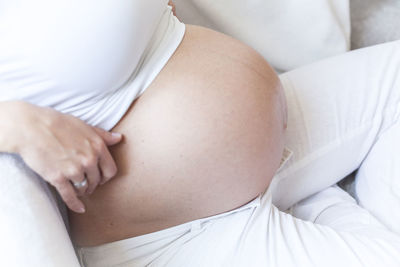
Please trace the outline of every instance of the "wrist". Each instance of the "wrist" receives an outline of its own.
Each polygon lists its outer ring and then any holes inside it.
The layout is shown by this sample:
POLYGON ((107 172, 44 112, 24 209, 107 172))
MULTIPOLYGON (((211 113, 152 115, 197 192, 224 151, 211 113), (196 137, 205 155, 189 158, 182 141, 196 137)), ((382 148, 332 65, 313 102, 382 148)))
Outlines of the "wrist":
POLYGON ((25 105, 27 104, 21 101, 5 101, 0 103, 0 117, 2 118, 0 121, 0 152, 13 153, 19 153, 19 146, 20 140, 17 140, 17 134, 19 130, 18 124, 20 124, 19 119, 22 109, 25 105))

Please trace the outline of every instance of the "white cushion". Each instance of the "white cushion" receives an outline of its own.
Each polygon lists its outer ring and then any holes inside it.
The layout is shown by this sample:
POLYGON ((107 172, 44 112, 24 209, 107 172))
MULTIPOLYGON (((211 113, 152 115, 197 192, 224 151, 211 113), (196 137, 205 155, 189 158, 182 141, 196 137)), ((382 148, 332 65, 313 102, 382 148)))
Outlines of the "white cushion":
POLYGON ((400 0, 350 0, 352 27, 352 35, 351 37, 352 49, 355 49, 378 44, 393 41, 400 39, 400 0))
POLYGON ((0 153, 0 181, 1 181, 0 192, 0 266, 15 267, 27 266, 34 267, 76 267, 80 266, 55 199, 48 187, 46 183, 24 164, 20 157, 13 155, 0 153))
POLYGON ((280 72, 287 71, 314 61, 348 51, 350 46, 350 29, 349 0, 287 0, 283 1, 271 0, 175 0, 178 15, 185 23, 206 26, 230 35, 248 44, 262 54, 264 58, 280 72))

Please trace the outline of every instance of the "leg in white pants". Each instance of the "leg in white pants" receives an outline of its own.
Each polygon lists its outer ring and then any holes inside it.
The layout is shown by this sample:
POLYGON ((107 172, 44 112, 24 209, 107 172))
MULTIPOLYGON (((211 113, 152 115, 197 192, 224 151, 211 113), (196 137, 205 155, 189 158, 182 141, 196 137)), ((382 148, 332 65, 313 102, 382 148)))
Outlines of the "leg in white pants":
MULTIPOLYGON (((289 111, 288 147, 294 151, 294 156, 276 177, 272 189, 274 203, 284 209, 302 199, 307 198, 294 206, 290 210, 293 215, 316 224, 298 220, 272 207, 266 229, 259 225, 258 233, 267 231, 267 242, 262 245, 266 249, 269 266, 400 266, 400 240, 398 235, 387 228, 400 233, 400 61, 400 41, 353 52, 292 71, 281 76, 287 95, 289 111), (356 180, 356 194, 364 209, 357 205, 349 195, 337 187, 327 188, 358 168, 361 167, 356 180)), ((263 252, 257 249, 254 258, 263 259, 258 255, 263 252)), ((249 249, 246 253, 250 253, 255 249, 249 249)))
MULTIPOLYGON (((289 114, 287 145, 295 154, 273 181, 273 203, 283 211, 300 200, 334 184, 358 168, 363 163, 364 169, 368 165, 380 175, 374 174, 374 180, 378 183, 384 182, 382 175, 382 167, 388 176, 397 176, 397 189, 400 183, 399 171, 400 159, 395 147, 399 148, 399 142, 396 138, 381 135, 399 120, 400 112, 400 41, 390 43, 356 51, 347 54, 322 61, 281 75, 281 79, 287 95, 289 114), (386 148, 381 148, 379 152, 372 152, 374 145, 382 142, 387 142, 386 148), (367 156, 372 156, 371 161, 367 156)), ((361 181, 365 174, 358 177, 357 191, 361 193, 363 185, 361 181)), ((373 192, 376 196, 380 192, 373 192)))
MULTIPOLYGON (((355 187, 358 201, 366 210, 357 206, 346 193, 334 186, 310 197, 291 208, 291 213, 297 217, 328 226, 338 232, 334 233, 326 229, 313 229, 300 222, 295 223, 290 227, 290 219, 282 215, 275 216, 281 218, 274 222, 282 226, 281 237, 296 241, 296 233, 292 238, 289 234, 292 227, 298 235, 300 247, 308 241, 330 236, 326 245, 316 242, 302 248, 311 258, 318 259, 318 252, 326 256, 325 248, 332 254, 347 246, 347 250, 352 254, 345 266, 373 266, 400 266, 400 248, 396 240, 389 241, 390 237, 399 238, 384 228, 400 233, 400 64, 400 41, 357 51, 308 66, 288 73, 281 76, 287 94, 289 110, 289 123, 288 146, 295 152, 294 157, 277 176, 273 184, 274 203, 282 208, 286 208, 301 199, 335 183, 359 167, 355 187), (354 238, 358 235, 365 237, 376 231, 381 236, 387 235, 387 242, 379 243, 375 236, 358 244, 354 238), (336 233, 338 236, 350 234, 350 239, 335 238, 336 233), (385 250, 392 255, 378 255, 385 250), (318 243, 325 249, 316 249, 318 243), (352 256, 355 261, 350 265, 352 256)), ((332 266, 327 262, 323 266, 332 266)))
POLYGON ((366 208, 391 230, 400 234, 400 140, 400 120, 396 124, 383 131, 366 158, 356 176, 355 191, 360 205, 366 208))

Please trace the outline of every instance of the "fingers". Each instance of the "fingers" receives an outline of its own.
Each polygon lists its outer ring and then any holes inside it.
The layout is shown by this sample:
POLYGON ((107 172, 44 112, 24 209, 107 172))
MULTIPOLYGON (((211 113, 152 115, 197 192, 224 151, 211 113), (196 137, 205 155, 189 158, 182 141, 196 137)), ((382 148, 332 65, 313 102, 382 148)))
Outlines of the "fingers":
POLYGON ((101 151, 101 147, 104 147, 104 144, 102 140, 98 140, 97 142, 92 145, 94 149, 93 148, 92 153, 82 157, 80 163, 82 164, 84 173, 88 181, 88 187, 86 191, 87 194, 92 194, 102 179, 98 164, 101 151))
POLYGON ((74 211, 80 213, 84 213, 84 206, 81 200, 79 200, 78 196, 82 196, 86 194, 92 194, 95 190, 99 183, 103 184, 109 181, 113 177, 115 176, 117 169, 116 165, 107 147, 108 146, 118 144, 122 139, 122 135, 118 133, 111 133, 100 128, 94 127, 93 128, 100 138, 97 138, 92 144, 93 150, 91 154, 84 156, 76 166, 81 166, 80 168, 70 167, 67 178, 62 179, 63 181, 58 183, 58 187, 56 186, 61 196, 69 208, 74 211), (75 188, 68 180, 79 183, 85 180, 85 175, 88 181, 87 185, 81 188, 75 188))
MULTIPOLYGON (((70 176, 69 175, 69 180, 73 183, 82 183, 84 181, 85 177, 85 175, 79 174, 80 175, 70 176)), ((75 190, 78 196, 83 196, 88 190, 87 191, 89 184, 88 182, 85 186, 78 188, 74 187, 75 190)))
POLYGON ((109 132, 97 127, 93 127, 93 128, 96 132, 104 141, 107 146, 109 146, 114 145, 118 143, 122 140, 122 134, 118 133, 113 133, 109 132))
POLYGON ((82 196, 86 194, 92 194, 95 190, 99 183, 103 184, 110 180, 117 173, 117 167, 111 155, 108 150, 107 145, 112 145, 120 142, 122 138, 122 134, 113 134, 102 129, 94 127, 93 128, 98 135, 98 137, 93 139, 91 143, 92 152, 81 157, 80 161, 73 166, 71 166, 67 176, 72 182, 82 182, 86 176, 88 181, 88 185, 82 188, 75 188, 78 196, 82 196), (80 166, 79 169, 75 166, 80 166))
POLYGON ((60 174, 54 180, 53 184, 58 191, 61 197, 68 207, 75 212, 80 213, 85 213, 84 203, 77 197, 85 195, 86 192, 90 194, 94 191, 101 180, 101 174, 99 169, 98 162, 97 158, 93 157, 88 157, 82 160, 82 167, 78 168, 75 166, 71 166, 69 167, 66 175, 60 174), (84 187, 76 188, 72 183, 80 183, 84 181, 86 178, 88 182, 84 187))
POLYGON ((99 161, 99 166, 103 177, 102 178, 101 184, 108 182, 111 178, 115 176, 117 172, 117 167, 115 162, 108 150, 106 147, 102 152, 99 161))
POLYGON ((122 134, 118 133, 111 133, 100 128, 93 127, 97 134, 101 137, 104 142, 104 144, 97 143, 96 149, 99 156, 98 163, 98 167, 101 174, 101 184, 108 182, 111 178, 115 176, 117 172, 117 168, 116 164, 109 151, 107 147, 108 146, 114 145, 122 141, 122 134))
MULTIPOLYGON (((82 183, 85 179, 85 175, 84 168, 82 165, 78 164, 71 164, 64 172, 63 171, 61 176, 65 177, 73 183, 82 183)), ((78 195, 79 196, 83 196, 87 190, 88 186, 89 185, 84 185, 86 186, 80 187, 78 188, 74 187, 78 195)))
POLYGON ((70 209, 75 212, 79 213, 83 213, 85 212, 85 208, 83 203, 82 202, 78 197, 72 184, 66 178, 62 178, 57 181, 54 185, 65 203, 68 207, 70 209))
POLYGON ((96 163, 92 165, 86 167, 86 174, 88 181, 88 187, 86 192, 89 194, 92 194, 102 179, 100 171, 96 160, 96 163))

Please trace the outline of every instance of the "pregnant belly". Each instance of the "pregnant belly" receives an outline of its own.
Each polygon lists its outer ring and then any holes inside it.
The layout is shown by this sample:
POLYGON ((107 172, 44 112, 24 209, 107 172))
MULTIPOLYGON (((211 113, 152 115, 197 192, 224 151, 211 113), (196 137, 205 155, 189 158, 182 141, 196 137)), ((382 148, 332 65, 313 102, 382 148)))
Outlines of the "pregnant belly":
POLYGON ((124 142, 110 149, 119 169, 115 178, 108 183, 99 187, 94 194, 83 199, 87 212, 82 215, 70 213, 71 234, 75 244, 82 246, 94 246, 156 231, 192 220, 228 211, 247 203, 267 188, 278 166, 283 147, 283 136, 285 120, 285 107, 283 94, 278 79, 267 63, 252 49, 226 36, 200 27, 188 26, 184 40, 166 66, 142 96, 134 102, 123 118, 113 130, 124 134, 124 142))

